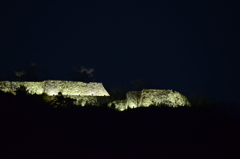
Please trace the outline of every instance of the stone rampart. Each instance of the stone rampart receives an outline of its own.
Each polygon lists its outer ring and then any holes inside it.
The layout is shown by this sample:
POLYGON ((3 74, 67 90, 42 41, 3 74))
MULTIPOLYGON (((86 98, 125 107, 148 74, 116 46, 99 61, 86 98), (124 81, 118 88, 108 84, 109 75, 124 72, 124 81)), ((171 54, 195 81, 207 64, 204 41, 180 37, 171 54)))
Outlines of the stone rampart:
POLYGON ((14 94, 16 90, 22 86, 26 87, 27 92, 30 94, 37 94, 39 95, 45 93, 51 96, 56 95, 60 92, 64 95, 85 96, 109 96, 108 92, 105 89, 102 84, 103 83, 94 83, 92 82, 88 83, 73 81, 50 80, 45 80, 45 81, 40 82, 36 82, 6 81, 0 81, 0 90, 4 91, 5 92, 10 92, 14 94))
POLYGON ((46 93, 49 101, 54 100, 57 96, 60 91, 65 99, 65 97, 75 100, 73 104, 80 106, 93 105, 98 106, 106 104, 109 106, 121 111, 131 108, 143 107, 156 106, 161 106, 163 105, 171 107, 187 106, 191 106, 191 105, 187 98, 183 95, 178 92, 170 90, 146 89, 139 91, 131 91, 126 94, 127 99, 123 100, 117 100, 113 101, 112 99, 101 83, 88 83, 71 81, 51 80, 47 80, 40 82, 28 82, 0 81, 0 90, 5 92, 9 92, 14 94, 22 86, 24 86, 29 94, 35 94, 40 95, 46 93))
POLYGON ((146 89, 145 89, 141 91, 131 91, 126 94, 127 99, 114 101, 108 104, 109 107, 113 107, 116 109, 121 111, 130 108, 144 107, 155 106, 160 106, 165 105, 171 107, 187 106, 191 106, 191 105, 187 98, 183 95, 178 92, 170 90, 147 89, 146 89))

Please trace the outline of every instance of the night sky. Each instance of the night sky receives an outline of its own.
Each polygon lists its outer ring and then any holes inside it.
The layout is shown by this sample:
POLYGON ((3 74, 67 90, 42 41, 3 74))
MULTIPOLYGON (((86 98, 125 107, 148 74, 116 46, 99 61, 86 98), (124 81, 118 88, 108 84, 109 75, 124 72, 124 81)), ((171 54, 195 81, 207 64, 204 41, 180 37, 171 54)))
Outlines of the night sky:
POLYGON ((82 1, 65 1, 61 0, 55 1, 24 1, 0 0, 0 77, 8 77, 16 71, 22 70, 32 62, 36 63, 40 72, 48 72, 48 79, 61 80, 72 80, 71 74, 74 67, 83 66, 95 69, 94 77, 96 82, 102 82, 105 87, 127 86, 130 88, 132 80, 141 79, 161 89, 171 89, 184 94, 198 92, 217 99, 238 102, 239 94, 239 83, 240 79, 239 66, 240 23, 239 10, 240 6, 238 1, 209 0, 193 1, 118 1, 94 1, 90 0, 82 1))

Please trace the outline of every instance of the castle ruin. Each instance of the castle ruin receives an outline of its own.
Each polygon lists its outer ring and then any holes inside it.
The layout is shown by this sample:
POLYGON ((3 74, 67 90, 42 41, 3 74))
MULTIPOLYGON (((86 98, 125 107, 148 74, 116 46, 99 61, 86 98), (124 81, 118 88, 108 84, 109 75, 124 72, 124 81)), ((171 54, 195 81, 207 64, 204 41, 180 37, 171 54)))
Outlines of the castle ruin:
POLYGON ((46 80, 41 82, 28 82, 0 81, 0 90, 4 92, 9 92, 15 94, 18 89, 22 86, 25 87, 28 94, 35 94, 40 95, 44 93, 51 97, 57 96, 60 91, 64 98, 70 98, 75 100, 74 104, 79 106, 92 105, 99 106, 103 104, 108 104, 109 107, 113 107, 117 110, 121 111, 131 108, 129 109, 140 107, 158 106, 165 105, 172 107, 187 106, 191 106, 191 104, 186 97, 178 92, 169 90, 145 89, 141 91, 131 91, 126 94, 127 99, 123 100, 118 100, 112 101, 109 94, 105 89, 102 83, 94 83, 92 82, 88 83, 73 81, 50 80, 46 80))
POLYGON ((105 89, 102 84, 103 83, 94 83, 92 82, 88 83, 73 81, 50 80, 49 80, 44 80, 46 81, 38 82, 26 82, 4 81, 0 81, 0 90, 4 91, 5 92, 10 92, 14 94, 16 90, 20 88, 22 86, 24 86, 29 94, 35 94, 39 95, 45 93, 50 96, 57 95, 60 91, 63 95, 67 95, 88 96, 109 96, 108 92, 105 89))

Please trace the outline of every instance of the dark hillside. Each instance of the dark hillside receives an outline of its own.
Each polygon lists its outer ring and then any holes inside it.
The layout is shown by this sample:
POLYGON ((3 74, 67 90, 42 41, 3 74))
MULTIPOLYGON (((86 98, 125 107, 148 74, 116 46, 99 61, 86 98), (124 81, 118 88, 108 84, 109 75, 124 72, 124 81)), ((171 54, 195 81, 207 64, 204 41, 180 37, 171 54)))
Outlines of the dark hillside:
POLYGON ((54 108, 41 100, 41 96, 30 96, 22 94, 14 96, 10 94, 1 93, 0 105, 1 137, 1 155, 11 156, 21 158, 30 158, 43 157, 47 155, 53 157, 65 157, 72 158, 76 156, 85 156, 89 158, 127 158, 152 158, 152 156, 180 158, 235 158, 238 153, 240 138, 239 123, 237 119, 230 116, 222 109, 216 107, 180 108, 155 107, 141 108, 119 112, 104 106, 100 107, 78 107, 54 108))

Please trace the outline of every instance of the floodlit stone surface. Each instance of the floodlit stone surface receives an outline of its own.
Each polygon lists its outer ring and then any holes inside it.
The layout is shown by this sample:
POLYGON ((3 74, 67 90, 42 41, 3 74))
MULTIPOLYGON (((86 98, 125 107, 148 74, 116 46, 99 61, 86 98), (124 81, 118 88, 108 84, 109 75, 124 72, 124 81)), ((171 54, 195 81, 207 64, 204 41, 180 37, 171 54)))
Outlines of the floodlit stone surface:
POLYGON ((154 106, 161 106, 163 105, 171 107, 187 106, 191 106, 191 105, 186 97, 178 92, 170 90, 146 89, 139 91, 131 91, 126 94, 127 99, 123 100, 117 100, 113 101, 101 83, 88 83, 71 81, 51 80, 48 80, 40 82, 20 82, 0 81, 0 90, 6 92, 10 92, 15 94, 16 90, 22 86, 24 86, 29 94, 35 94, 40 95, 44 93, 46 94, 46 101, 49 102, 54 101, 60 91, 64 98, 68 98, 76 100, 72 103, 79 106, 88 106, 86 105, 100 106, 106 104, 110 107, 114 108, 117 110, 122 111, 131 108, 145 107, 154 106))
POLYGON ((0 90, 4 91, 5 92, 9 92, 15 94, 15 91, 21 87, 22 86, 26 87, 26 91, 27 90, 29 94, 37 94, 39 95, 43 93, 44 92, 44 88, 42 86, 42 82, 16 82, 4 81, 0 81, 0 90))
POLYGON ((127 93, 126 96, 127 98, 126 103, 127 101, 126 105, 130 108, 136 108, 140 105, 140 101, 142 92, 140 91, 131 91, 127 93))
POLYGON ((109 103, 108 106, 108 107, 115 108, 117 110, 122 111, 127 109, 128 108, 127 101, 128 100, 116 100, 114 101, 109 103))
POLYGON ((51 96, 52 95, 57 95, 59 91, 60 92, 64 95, 68 95, 87 96, 109 96, 108 92, 105 89, 102 84, 103 83, 91 83, 93 82, 88 83, 71 81, 51 80, 45 80, 47 81, 37 82, 16 82, 4 81, 0 81, 0 90, 4 91, 5 92, 10 92, 14 94, 16 90, 22 86, 26 87, 26 91, 27 90, 29 94, 36 94, 41 95, 39 94, 45 93, 51 96))
POLYGON ((127 93, 127 98, 126 100, 122 100, 114 101, 108 104, 109 107, 113 107, 118 110, 125 110, 129 108, 145 107, 154 106, 159 106, 163 105, 171 107, 187 106, 191 106, 191 105, 187 98, 183 95, 178 92, 170 90, 166 90, 148 89, 144 89, 146 90, 138 91, 131 91, 127 93))

